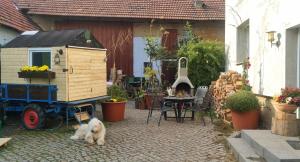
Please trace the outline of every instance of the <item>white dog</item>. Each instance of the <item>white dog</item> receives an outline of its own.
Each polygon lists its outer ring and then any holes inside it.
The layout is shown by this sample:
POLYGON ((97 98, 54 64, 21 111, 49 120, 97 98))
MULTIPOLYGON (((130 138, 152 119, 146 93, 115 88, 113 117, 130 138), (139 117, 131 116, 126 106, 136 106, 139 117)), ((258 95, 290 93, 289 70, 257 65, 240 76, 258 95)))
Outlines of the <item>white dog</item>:
POLYGON ((71 139, 76 140, 83 139, 89 143, 92 144, 96 141, 98 145, 104 145, 105 141, 105 137, 106 131, 104 124, 99 120, 96 118, 94 118, 90 120, 88 124, 83 124, 78 128, 73 136, 71 136, 71 139))

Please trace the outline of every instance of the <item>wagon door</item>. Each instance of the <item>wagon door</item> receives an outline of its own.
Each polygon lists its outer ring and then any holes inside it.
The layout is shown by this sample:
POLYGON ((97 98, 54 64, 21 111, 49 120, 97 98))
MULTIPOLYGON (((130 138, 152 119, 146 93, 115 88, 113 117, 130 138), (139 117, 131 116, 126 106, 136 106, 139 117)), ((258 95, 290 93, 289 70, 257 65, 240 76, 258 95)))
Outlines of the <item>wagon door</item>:
POLYGON ((105 54, 105 50, 94 49, 84 48, 73 48, 69 47, 68 50, 68 78, 67 83, 68 95, 69 101, 73 101, 97 97, 106 95, 106 69, 105 54))

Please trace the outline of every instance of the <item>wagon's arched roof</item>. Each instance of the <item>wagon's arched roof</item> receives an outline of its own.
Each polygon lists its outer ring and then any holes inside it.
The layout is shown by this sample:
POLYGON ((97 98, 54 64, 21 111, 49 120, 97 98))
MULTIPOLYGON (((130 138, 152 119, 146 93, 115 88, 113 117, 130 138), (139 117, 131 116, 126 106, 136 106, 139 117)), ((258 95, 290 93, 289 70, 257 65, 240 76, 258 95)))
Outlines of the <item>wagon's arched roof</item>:
POLYGON ((10 48, 29 47, 45 47, 70 46, 90 47, 93 48, 103 48, 103 47, 93 36, 88 30, 82 29, 77 29, 73 30, 54 30, 45 32, 39 31, 35 31, 25 32, 8 43, 3 47, 6 48, 10 48))

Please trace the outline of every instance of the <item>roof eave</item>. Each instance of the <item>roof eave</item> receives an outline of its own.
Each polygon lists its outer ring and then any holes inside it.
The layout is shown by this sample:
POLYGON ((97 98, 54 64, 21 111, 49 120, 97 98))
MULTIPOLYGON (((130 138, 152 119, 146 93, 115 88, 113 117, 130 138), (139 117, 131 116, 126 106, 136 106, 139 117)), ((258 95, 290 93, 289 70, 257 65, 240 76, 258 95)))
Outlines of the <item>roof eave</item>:
POLYGON ((73 17, 73 18, 77 17, 88 18, 105 19, 119 19, 128 20, 129 22, 129 18, 131 20, 150 20, 154 19, 156 20, 173 21, 225 21, 225 17, 220 17, 202 18, 173 18, 155 17, 133 17, 123 16, 125 17, 117 16, 100 16, 92 15, 88 16, 84 15, 73 15, 57 14, 51 14, 35 12, 30 12, 29 10, 28 14, 31 15, 51 16, 64 17, 73 17))

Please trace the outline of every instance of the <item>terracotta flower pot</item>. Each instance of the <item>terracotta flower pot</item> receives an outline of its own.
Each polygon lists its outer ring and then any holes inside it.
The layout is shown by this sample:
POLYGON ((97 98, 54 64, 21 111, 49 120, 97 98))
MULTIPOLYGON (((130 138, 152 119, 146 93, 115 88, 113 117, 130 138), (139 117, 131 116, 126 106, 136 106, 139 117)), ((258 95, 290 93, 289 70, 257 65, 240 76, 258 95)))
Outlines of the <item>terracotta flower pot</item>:
POLYGON ((102 108, 102 112, 104 121, 113 122, 121 121, 124 120, 125 108, 126 102, 105 102, 101 103, 102 108))
POLYGON ((135 100, 135 108, 138 109, 145 109, 145 105, 144 96, 143 98, 139 98, 135 100))
POLYGON ((150 109, 152 106, 152 100, 153 96, 151 95, 145 94, 145 98, 144 96, 145 100, 145 107, 146 109, 150 109))
POLYGON ((274 108, 283 112, 288 113, 292 113, 296 111, 297 107, 298 106, 293 104, 279 103, 274 101, 273 104, 274 108))
POLYGON ((259 110, 251 110, 253 111, 245 112, 241 112, 231 111, 233 126, 235 130, 250 129, 256 129, 258 128, 259 114, 259 110))

